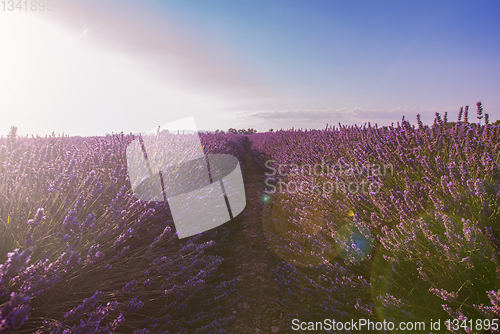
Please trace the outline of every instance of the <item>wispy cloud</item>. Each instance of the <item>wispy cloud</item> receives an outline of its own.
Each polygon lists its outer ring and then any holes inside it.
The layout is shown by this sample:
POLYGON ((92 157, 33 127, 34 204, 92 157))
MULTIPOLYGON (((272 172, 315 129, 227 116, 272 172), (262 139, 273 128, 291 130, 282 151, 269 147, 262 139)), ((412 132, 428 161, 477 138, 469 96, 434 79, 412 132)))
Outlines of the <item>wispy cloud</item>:
POLYGON ((254 112, 240 115, 240 117, 263 120, 267 121, 273 126, 280 126, 289 123, 301 124, 304 127, 308 128, 323 127, 326 123, 333 124, 337 122, 341 122, 347 124, 363 124, 368 122, 382 124, 400 121, 404 115, 406 119, 411 121, 416 119, 416 114, 421 114, 423 122, 432 122, 437 111, 442 115, 447 111, 451 121, 455 118, 454 112, 458 112, 458 109, 449 107, 425 109, 419 108, 410 108, 407 106, 398 106, 387 110, 377 110, 365 109, 360 107, 316 110, 311 110, 299 109, 293 110, 271 111, 254 112))
POLYGON ((110 0, 105 2, 94 0, 79 1, 75 0, 56 0, 53 11, 48 14, 49 18, 81 37, 85 41, 95 46, 119 53, 124 56, 136 58, 154 76, 160 80, 177 81, 192 90, 198 90, 206 93, 223 95, 227 98, 257 98, 268 99, 274 96, 263 80, 257 76, 249 64, 243 64, 244 60, 238 60, 240 55, 203 31, 196 31, 162 12, 163 16, 155 13, 153 3, 133 3, 129 1, 110 0))

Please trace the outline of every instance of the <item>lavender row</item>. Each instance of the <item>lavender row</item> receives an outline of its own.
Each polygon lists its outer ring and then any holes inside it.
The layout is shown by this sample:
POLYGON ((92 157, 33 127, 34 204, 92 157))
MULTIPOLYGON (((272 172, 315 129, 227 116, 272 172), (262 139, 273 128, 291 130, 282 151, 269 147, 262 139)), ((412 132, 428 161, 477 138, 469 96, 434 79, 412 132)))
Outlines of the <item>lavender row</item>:
MULTIPOLYGON (((214 249, 214 244, 226 244, 229 232, 224 226, 191 238, 178 240, 167 203, 144 203, 133 197, 126 168, 125 149, 135 136, 121 135, 88 138, 41 137, 5 139, 0 143, 0 188, 2 195, 0 202, 0 239, 0 329, 0 333, 23 332, 52 333, 180 333, 185 331, 204 333, 224 332, 227 320, 224 316, 223 302, 234 291, 236 280, 220 274, 220 268, 229 258, 214 249)), ((231 141, 225 138, 201 136, 207 153, 223 153, 241 156, 243 149, 239 141, 231 141)))
MULTIPOLYGON (((281 297, 279 302, 286 306, 290 314, 304 319, 321 320, 327 318, 342 320, 365 318, 391 321, 430 320, 429 315, 435 318, 466 320, 500 316, 498 296, 497 271, 500 231, 500 127, 487 124, 469 124, 467 107, 461 110, 458 121, 452 123, 437 114, 433 126, 424 126, 418 116, 416 126, 403 119, 397 126, 383 127, 371 126, 331 127, 324 130, 293 130, 251 135, 250 140, 263 173, 262 182, 266 182, 263 225, 270 246, 283 262, 275 271, 281 297), (282 176, 277 169, 282 164, 282 176)), ((464 328, 457 332, 476 332, 475 328, 464 328)), ((482 105, 478 103, 478 119, 482 113, 482 105)))

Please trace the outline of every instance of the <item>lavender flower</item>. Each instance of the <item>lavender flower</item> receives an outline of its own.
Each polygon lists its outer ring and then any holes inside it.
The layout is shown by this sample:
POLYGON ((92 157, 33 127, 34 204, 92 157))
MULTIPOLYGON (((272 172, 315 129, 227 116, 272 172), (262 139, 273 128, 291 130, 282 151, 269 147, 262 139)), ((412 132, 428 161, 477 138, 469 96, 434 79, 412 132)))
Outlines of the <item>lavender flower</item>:
POLYGON ((43 208, 39 208, 34 218, 35 219, 32 219, 28 220, 28 224, 32 226, 36 226, 40 224, 41 223, 44 218, 45 220, 44 210, 43 208))
POLYGON ((0 306, 0 333, 8 333, 13 331, 17 329, 23 325, 30 316, 31 307, 29 306, 30 302, 30 298, 22 295, 17 294, 12 292, 10 296, 10 301, 0 306))
POLYGON ((451 302, 455 302, 457 298, 457 293, 455 292, 449 292, 443 289, 431 288, 428 290, 440 298, 445 301, 451 302))
POLYGON ((19 271, 23 270, 25 265, 29 262, 33 250, 31 249, 20 251, 16 248, 14 251, 7 254, 7 260, 4 264, 0 265, 0 285, 7 284, 9 280, 15 276, 19 271))

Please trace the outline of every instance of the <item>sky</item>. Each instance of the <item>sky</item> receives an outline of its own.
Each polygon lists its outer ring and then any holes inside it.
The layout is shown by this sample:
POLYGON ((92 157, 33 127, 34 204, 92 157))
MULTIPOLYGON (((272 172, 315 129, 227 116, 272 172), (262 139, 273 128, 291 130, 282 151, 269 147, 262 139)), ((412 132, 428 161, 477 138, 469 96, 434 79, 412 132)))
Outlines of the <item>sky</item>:
POLYGON ((425 124, 432 124, 436 111, 454 121, 461 106, 471 106, 471 120, 475 119, 476 102, 481 101, 492 122, 500 116, 500 1, 435 1, 235 0, 50 0, 42 11, 42 1, 38 0, 39 6, 35 8, 16 1, 0 5, 0 135, 7 135, 11 126, 17 126, 19 135, 61 133, 72 136, 90 136, 114 133, 145 132, 181 118, 193 116, 199 130, 254 128, 259 131, 294 128, 324 128, 328 125, 396 124, 403 116, 415 124, 420 113, 425 124))

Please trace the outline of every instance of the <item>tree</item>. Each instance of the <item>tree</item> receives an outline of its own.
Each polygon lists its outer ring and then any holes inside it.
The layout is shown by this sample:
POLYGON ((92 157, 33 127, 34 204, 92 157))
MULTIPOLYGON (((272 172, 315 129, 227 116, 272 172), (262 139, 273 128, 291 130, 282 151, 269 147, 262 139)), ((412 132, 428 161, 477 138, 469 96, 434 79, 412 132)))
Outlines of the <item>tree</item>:
POLYGON ((232 128, 231 127, 228 131, 228 133, 230 133, 246 135, 252 134, 257 132, 258 131, 252 128, 244 129, 239 129, 239 130, 232 128))
POLYGON ((16 145, 17 133, 17 127, 15 126, 11 126, 9 134, 7 138, 11 149, 12 150, 14 149, 16 145))
POLYGON ((9 134, 9 137, 7 138, 15 140, 17 137, 17 127, 15 126, 11 126, 9 134))
POLYGON ((246 134, 250 134, 257 133, 257 130, 256 130, 252 128, 248 128, 246 132, 246 134))

